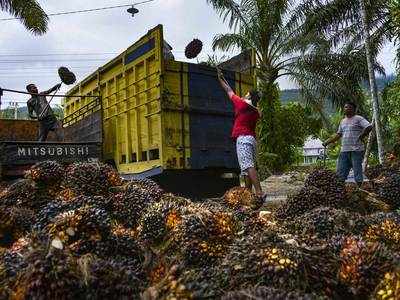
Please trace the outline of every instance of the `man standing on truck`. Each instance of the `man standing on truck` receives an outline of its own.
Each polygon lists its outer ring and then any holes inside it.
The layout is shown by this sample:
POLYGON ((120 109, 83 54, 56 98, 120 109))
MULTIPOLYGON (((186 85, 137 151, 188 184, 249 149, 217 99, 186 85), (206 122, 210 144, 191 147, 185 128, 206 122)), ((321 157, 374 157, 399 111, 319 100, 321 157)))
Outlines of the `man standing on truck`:
POLYGON ((260 119, 261 115, 257 107, 260 97, 257 91, 253 90, 247 93, 247 95, 243 98, 236 95, 225 79, 221 71, 218 68, 218 78, 221 85, 234 105, 234 124, 232 132, 232 137, 236 142, 237 155, 241 171, 241 175, 245 178, 246 187, 252 190, 253 185, 257 197, 264 199, 266 195, 263 193, 255 166, 257 145, 255 132, 257 121, 260 119))
POLYGON ((323 143, 324 148, 330 144, 334 143, 340 139, 342 139, 341 151, 338 159, 337 172, 338 176, 343 180, 347 180, 350 170, 353 169, 355 181, 360 188, 364 179, 362 165, 364 154, 364 148, 363 139, 371 132, 372 128, 371 123, 361 116, 357 115, 356 114, 357 105, 351 102, 347 102, 344 107, 345 118, 341 121, 337 133, 332 137, 323 143))
POLYGON ((39 128, 38 141, 42 142, 46 141, 49 132, 54 131, 56 135, 58 140, 61 141, 62 137, 59 131, 60 127, 57 119, 46 98, 46 96, 60 88, 61 84, 58 84, 46 91, 39 93, 37 88, 35 84, 29 84, 26 88, 29 93, 31 94, 31 98, 27 102, 29 117, 33 119, 38 119, 39 123, 39 128), (33 111, 34 112, 36 116, 33 115, 33 111))

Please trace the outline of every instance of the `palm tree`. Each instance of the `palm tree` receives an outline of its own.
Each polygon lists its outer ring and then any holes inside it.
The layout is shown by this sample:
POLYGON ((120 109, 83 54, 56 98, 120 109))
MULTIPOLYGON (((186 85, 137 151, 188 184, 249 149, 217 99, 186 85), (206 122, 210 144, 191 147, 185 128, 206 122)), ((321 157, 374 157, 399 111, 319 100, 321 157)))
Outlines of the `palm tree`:
MULTIPOLYGON (((301 87, 303 98, 306 102, 322 113, 321 107, 327 102, 340 108, 346 100, 352 99, 361 100, 363 96, 359 83, 368 78, 368 70, 362 51, 355 51, 351 46, 344 48, 339 52, 330 47, 330 41, 317 32, 312 32, 298 21, 298 14, 294 12, 294 6, 290 0, 243 0, 239 3, 231 0, 207 0, 230 25, 234 32, 226 34, 219 34, 214 38, 213 47, 224 51, 228 51, 235 47, 241 50, 254 49, 256 54, 256 68, 258 80, 266 87, 273 86, 281 76, 287 76, 301 87)), ((384 69, 375 63, 374 68, 382 73, 384 69)), ((268 99, 271 95, 264 95, 268 99)), ((266 91, 271 90, 265 87, 266 91)))
POLYGON ((323 1, 315 0, 305 0, 298 8, 296 12, 298 23, 303 22, 303 28, 304 32, 319 32, 328 40, 332 47, 340 47, 344 45, 350 45, 364 51, 368 67, 369 80, 373 102, 373 110, 375 129, 378 146, 378 154, 381 164, 384 158, 384 149, 381 130, 378 94, 374 70, 373 67, 377 55, 384 44, 394 39, 394 26, 390 11, 391 6, 390 1, 384 0, 327 0, 323 1))
MULTIPOLYGON (((239 2, 232 0, 207 0, 230 25, 234 32, 226 34, 220 34, 215 37, 213 43, 213 48, 227 51, 237 48, 241 50, 254 49, 256 56, 256 66, 257 76, 261 83, 268 86, 275 84, 280 77, 287 76, 301 87, 306 99, 327 99, 337 106, 342 105, 344 98, 355 97, 360 97, 360 83, 367 77, 368 71, 366 63, 362 58, 363 51, 354 51, 353 47, 348 47, 339 52, 329 47, 330 41, 315 32, 305 32, 304 28, 295 24, 297 15, 292 14, 294 7, 291 0, 243 0, 239 2)), ((382 72, 382 68, 375 63, 374 68, 382 72)))
POLYGON ((19 19, 28 30, 37 35, 42 35, 47 31, 48 27, 48 17, 36 0, 0 0, 0 9, 9 13, 19 19))
MULTIPOLYGON (((330 41, 316 31, 305 31, 305 27, 298 23, 297 16, 294 12, 294 1, 288 0, 207 0, 229 25, 233 32, 215 36, 212 48, 228 51, 234 48, 242 50, 254 49, 256 63, 255 70, 259 85, 263 93, 261 105, 264 117, 260 127, 262 145, 275 143, 273 135, 274 129, 274 109, 278 109, 274 101, 279 101, 279 94, 277 84, 279 78, 286 76, 299 85, 302 91, 303 98, 322 113, 321 106, 328 101, 339 107, 348 99, 362 99, 363 97, 359 84, 368 77, 368 70, 362 51, 356 51, 350 46, 338 52, 330 46, 330 41)), ((279 153, 279 144, 267 148, 275 149, 274 153, 279 153)))

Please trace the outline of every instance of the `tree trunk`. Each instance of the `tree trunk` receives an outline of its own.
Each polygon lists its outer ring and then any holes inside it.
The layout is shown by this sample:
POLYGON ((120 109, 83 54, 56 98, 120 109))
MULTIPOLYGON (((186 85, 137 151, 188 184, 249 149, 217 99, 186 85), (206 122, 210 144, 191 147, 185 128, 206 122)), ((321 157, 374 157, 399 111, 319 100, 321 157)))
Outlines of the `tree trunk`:
POLYGON ((322 105, 318 104, 314 104, 314 108, 320 116, 322 121, 324 125, 328 130, 329 132, 333 132, 334 130, 333 126, 331 122, 324 111, 322 105))
POLYGON ((373 141, 375 137, 375 119, 374 121, 373 119, 372 124, 374 127, 374 128, 370 133, 368 137, 368 139, 367 146, 366 146, 364 158, 363 163, 363 170, 365 171, 368 165, 368 162, 370 154, 372 147, 373 141))
POLYGON ((366 11, 365 0, 360 0, 360 5, 362 17, 363 33, 365 45, 366 55, 368 67, 370 86, 371 90, 373 105, 373 117, 375 121, 375 131, 377 139, 379 161, 382 165, 384 158, 384 149, 383 144, 381 127, 379 106, 378 95, 378 90, 374 70, 374 66, 373 59, 370 46, 370 28, 366 11))

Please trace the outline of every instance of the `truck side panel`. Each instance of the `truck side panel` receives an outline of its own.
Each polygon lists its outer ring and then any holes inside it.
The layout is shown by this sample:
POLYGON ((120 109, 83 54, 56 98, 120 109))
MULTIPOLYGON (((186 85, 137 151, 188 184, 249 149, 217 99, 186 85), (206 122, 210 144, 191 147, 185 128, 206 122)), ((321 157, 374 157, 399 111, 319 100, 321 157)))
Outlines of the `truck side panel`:
MULTIPOLYGON (((91 75, 70 92, 71 95, 78 94, 85 95, 99 93, 102 99, 103 127, 103 152, 104 160, 114 162, 121 173, 140 173, 150 169, 162 166, 161 155, 162 138, 161 133, 161 110, 160 103, 161 91, 160 78, 162 70, 162 26, 157 26, 123 53, 91 75)), ((66 107, 67 117, 82 107, 82 100, 75 98, 66 101, 66 107)))

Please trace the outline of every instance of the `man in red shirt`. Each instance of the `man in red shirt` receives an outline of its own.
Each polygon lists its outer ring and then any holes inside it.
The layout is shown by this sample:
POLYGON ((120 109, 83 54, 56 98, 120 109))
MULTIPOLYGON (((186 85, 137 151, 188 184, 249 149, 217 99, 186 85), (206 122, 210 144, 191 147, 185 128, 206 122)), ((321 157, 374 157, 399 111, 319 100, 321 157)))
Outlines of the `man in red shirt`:
POLYGON ((222 87, 226 91, 234 106, 234 124, 232 132, 232 137, 236 142, 237 155, 241 171, 241 175, 245 176, 246 187, 252 190, 253 185, 257 197, 265 198, 265 195, 262 191, 256 168, 255 169, 256 151, 257 145, 255 132, 257 121, 260 119, 261 115, 257 107, 260 97, 257 91, 250 91, 243 99, 236 95, 223 76, 222 72, 218 69, 218 78, 222 87))

